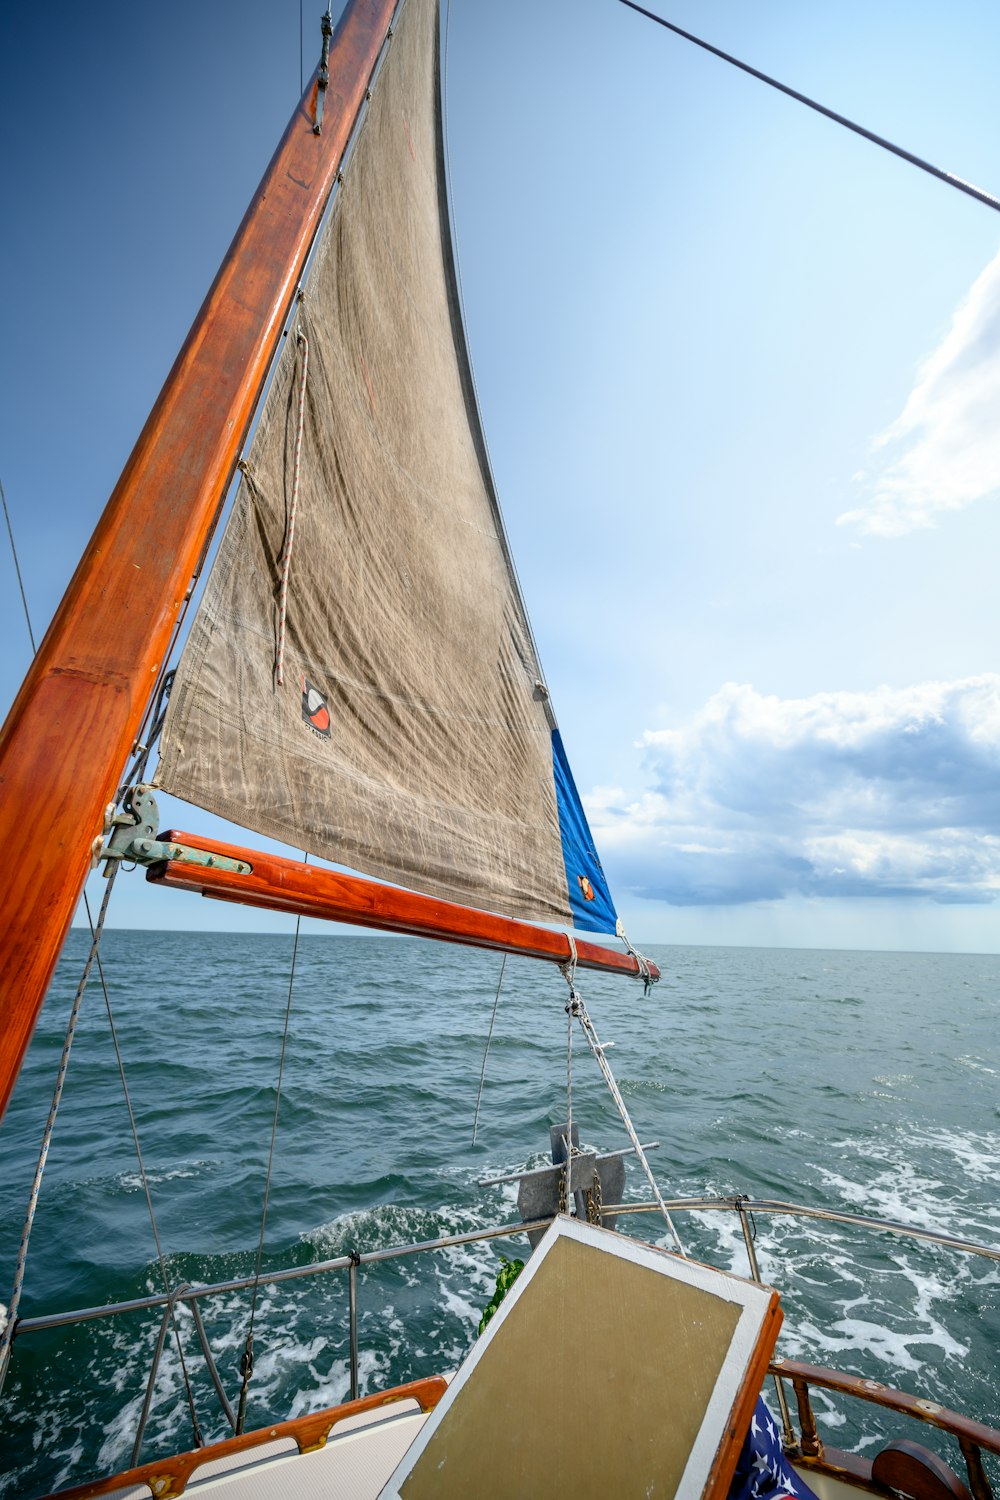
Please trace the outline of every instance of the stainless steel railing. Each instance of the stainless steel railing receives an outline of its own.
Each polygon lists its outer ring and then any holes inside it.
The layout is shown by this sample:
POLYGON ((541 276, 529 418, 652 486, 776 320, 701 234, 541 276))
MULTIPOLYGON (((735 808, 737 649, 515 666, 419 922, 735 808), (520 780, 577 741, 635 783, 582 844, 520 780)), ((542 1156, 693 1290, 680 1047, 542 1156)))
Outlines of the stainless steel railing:
MULTIPOLYGON (((235 1429, 235 1421, 198 1306, 203 1299, 252 1288, 255 1278, 250 1276, 196 1286, 183 1282, 168 1292, 103 1305, 19 1319, 15 1328, 15 1340, 34 1333, 130 1313, 163 1310, 133 1450, 133 1465, 138 1461, 172 1308, 181 1303, 189 1308, 209 1375, 228 1423, 235 1429)), ((752 1277, 761 1279, 746 1218, 750 1214, 804 1217, 876 1231, 936 1244, 947 1249, 1000 1261, 1000 1249, 932 1230, 889 1220, 773 1200, 736 1195, 667 1200, 669 1212, 735 1212, 740 1218, 752 1277)), ((358 1391, 357 1268, 420 1254, 525 1234, 528 1230, 543 1229, 549 1221, 544 1219, 526 1223, 520 1222, 342 1256, 264 1273, 260 1279, 270 1286, 344 1270, 348 1270, 350 1370, 352 1398, 358 1391)), ((626 1216, 662 1212, 656 1202, 632 1202, 602 1207, 602 1213, 626 1216)), ((781 1384, 777 1384, 783 1424, 790 1433, 790 1420, 781 1384)))

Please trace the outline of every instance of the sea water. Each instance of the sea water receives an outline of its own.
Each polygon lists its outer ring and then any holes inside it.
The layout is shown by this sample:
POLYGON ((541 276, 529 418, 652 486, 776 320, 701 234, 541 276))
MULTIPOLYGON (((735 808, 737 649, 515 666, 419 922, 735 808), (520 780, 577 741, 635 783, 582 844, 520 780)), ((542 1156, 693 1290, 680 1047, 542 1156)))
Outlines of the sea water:
MULTIPOLYGON (((1000 957, 665 947, 652 950, 665 976, 648 998, 634 981, 579 972, 579 985, 642 1141, 660 1141, 650 1158, 666 1197, 742 1193, 888 1218, 1000 1246, 1000 957)), ((341 1271, 284 1284, 267 1283, 266 1270, 515 1221, 516 1188, 479 1186, 480 1180, 545 1162, 550 1126, 567 1117, 567 988, 556 967, 507 959, 483 1090, 477 1145, 471 1145, 477 1094, 501 957, 407 938, 306 936, 299 941, 270 1190, 247 1426, 256 1426, 338 1402, 349 1394, 347 1279, 341 1271)), ((102 958, 157 1224, 171 1282, 211 1283, 252 1273, 260 1228, 292 951, 289 936, 107 932, 102 958)), ((881 1233, 761 1214, 754 1221, 761 1274, 781 1290, 785 1319, 778 1353, 870 1377, 997 1424, 1000 1417, 1000 1263, 881 1233)), ((87 993, 33 1233, 21 1313, 25 1317, 157 1293, 163 1286, 97 972, 87 993)), ((30 1496, 128 1465, 161 1317, 153 1310, 18 1338, 0 1409, 0 1497, 30 1496)), ((503 1253, 525 1254, 525 1241, 478 1244, 383 1264, 358 1273, 361 1392, 454 1368, 471 1347, 503 1253)), ((0 1276, 9 1287, 33 1168, 85 943, 72 934, 0 1135, 0 1276)), ((614 1103, 578 1030, 572 1056, 572 1109, 584 1142, 605 1151, 628 1144, 614 1103)), ((141 1460, 192 1446, 192 1428, 172 1335, 159 1368, 141 1460)), ((871 1407, 818 1397, 817 1414, 829 1442, 869 1453, 907 1426, 871 1407)), ((251 1297, 233 1292, 202 1302, 208 1336, 234 1402, 251 1297)), ((747 1259, 737 1217, 678 1212, 677 1227, 688 1252, 746 1275, 747 1259)), ((187 1310, 177 1322, 204 1439, 228 1435, 187 1310)), ((619 1227, 667 1243, 663 1220, 635 1215, 619 1227)), ((633 1157, 625 1195, 648 1200, 651 1194, 633 1157)), ((960 1453, 925 1427, 923 1437, 961 1471, 960 1453)))

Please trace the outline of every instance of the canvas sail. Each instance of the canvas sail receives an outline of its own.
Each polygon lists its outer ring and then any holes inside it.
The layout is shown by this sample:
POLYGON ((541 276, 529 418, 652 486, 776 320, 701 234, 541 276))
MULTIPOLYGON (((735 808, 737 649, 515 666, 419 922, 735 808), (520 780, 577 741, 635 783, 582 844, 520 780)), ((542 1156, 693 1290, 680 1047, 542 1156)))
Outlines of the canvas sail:
POLYGON ((158 786, 228 819, 375 877, 505 915, 614 932, 615 913, 551 710, 505 539, 479 421, 459 313, 445 192, 436 0, 407 0, 399 18, 272 383, 228 528, 178 668, 162 740, 158 786), (294 494, 294 547, 287 565, 287 619, 281 631, 279 604, 294 494), (301 461, 294 485, 301 402, 301 461))

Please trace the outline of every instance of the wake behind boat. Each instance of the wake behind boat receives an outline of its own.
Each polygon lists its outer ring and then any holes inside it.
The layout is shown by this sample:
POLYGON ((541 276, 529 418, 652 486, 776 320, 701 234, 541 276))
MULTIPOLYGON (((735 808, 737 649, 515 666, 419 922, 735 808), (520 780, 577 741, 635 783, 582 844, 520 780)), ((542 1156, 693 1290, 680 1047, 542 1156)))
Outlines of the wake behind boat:
MULTIPOLYGON (((72 1490, 82 1496, 139 1484, 160 1495, 179 1493, 205 1463, 259 1465, 252 1476, 205 1482, 271 1494, 288 1456, 259 1469, 263 1448, 284 1441, 301 1451, 296 1476, 360 1495, 351 1452, 375 1494, 469 1493, 481 1462, 480 1492, 546 1494, 559 1450, 543 1395, 581 1376, 601 1452, 584 1493, 607 1493, 611 1472, 629 1492, 724 1496, 732 1485, 781 1319, 776 1293, 763 1286, 747 1231, 748 1279, 690 1264, 580 988, 588 969, 656 982, 658 968, 627 942, 563 748, 501 521, 465 347, 447 209, 437 9, 429 0, 408 0, 394 18, 388 5, 351 5, 335 35, 326 21, 321 66, 294 117, 8 720, 0 753, 12 852, 29 792, 52 810, 51 844, 24 846, 31 877, 7 905, 4 1098, 9 1095, 88 863, 103 862, 110 892, 125 866, 143 864, 153 886, 180 885, 212 897, 536 957, 563 973, 568 1109, 552 1140, 552 1165, 521 1173, 520 1221, 540 1236, 533 1258, 446 1393, 437 1378, 253 1433, 246 1430, 260 1273, 197 1292, 169 1281, 143 1305, 163 1310, 149 1389, 169 1335, 185 1370, 175 1307, 186 1300, 233 1438, 206 1448, 190 1401, 198 1451, 72 1490), (572 1111, 573 1040, 578 1034, 601 1074, 667 1233, 669 1255, 606 1228, 622 1210, 621 1152, 582 1147, 572 1111), (376 879, 159 826, 159 789, 376 879), (194 1309, 200 1297, 244 1289, 253 1291, 237 1401, 230 1401, 194 1309), (176 669, 169 656, 235 468, 242 474, 235 504, 176 669), (520 1458, 509 1474, 486 1442, 515 1436, 520 1458), (578 934, 618 935, 624 953, 546 925, 571 921, 578 934), (651 1440, 665 1398, 675 1416, 666 1448, 651 1440), (243 447, 275 350, 280 350, 252 443, 243 447), (81 733, 53 756, 51 734, 72 716, 81 733), (375 1422, 398 1399, 425 1414, 375 1422), (581 1350, 569 1335, 591 1319, 595 1332, 581 1350), (616 1383, 617 1399, 598 1402, 600 1381, 616 1383), (532 1329, 547 1329, 531 1358, 532 1329)), ((832 1496, 841 1482, 932 1498, 962 1486, 930 1453, 890 1447, 874 1462, 822 1450, 808 1388, 867 1390, 826 1370, 783 1364, 780 1373, 794 1387, 800 1431, 794 1432, 785 1384, 775 1384, 786 1449, 832 1496)), ((878 1388, 876 1401, 957 1435, 977 1500, 989 1493, 981 1453, 999 1451, 997 1434, 943 1408, 878 1388)), ((24 1260, 19 1261, 3 1358, 30 1324, 18 1321, 24 1260)), ((365 1257, 360 1250, 322 1270, 348 1270, 352 1292, 365 1257)), ((95 964, 106 902, 84 974, 95 964)), ((746 1227, 748 1206, 727 1202, 746 1227)))

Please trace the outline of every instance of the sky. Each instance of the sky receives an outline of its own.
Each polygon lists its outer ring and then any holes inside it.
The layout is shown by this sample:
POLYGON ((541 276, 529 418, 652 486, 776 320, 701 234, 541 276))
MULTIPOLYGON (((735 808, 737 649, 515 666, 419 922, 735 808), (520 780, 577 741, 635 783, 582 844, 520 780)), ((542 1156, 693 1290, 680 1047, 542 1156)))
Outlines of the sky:
MULTIPOLYGON (((569 756, 625 923, 635 941, 1000 951, 1000 424, 1000 217, 671 36, 612 0, 451 0, 447 81, 454 206, 469 338, 491 454, 519 573, 569 756)), ((37 635, 57 603, 298 97, 300 56, 297 0, 175 0, 168 12, 115 0, 59 17, 23 0, 0 17, 0 135, 2 156, 0 468, 37 635)), ((669 0, 668 18, 985 189, 1000 193, 1000 11, 986 0, 852 0, 804 5, 785 0, 669 0)), ((118 883, 111 925, 283 929, 288 920, 145 887, 137 874, 118 883)), ((0 548, 0 701, 7 710, 31 655, 7 547, 0 548)), ((164 823, 205 829, 222 825, 163 797, 164 823)), ((305 0, 307 74, 318 52, 318 7, 305 0)))

